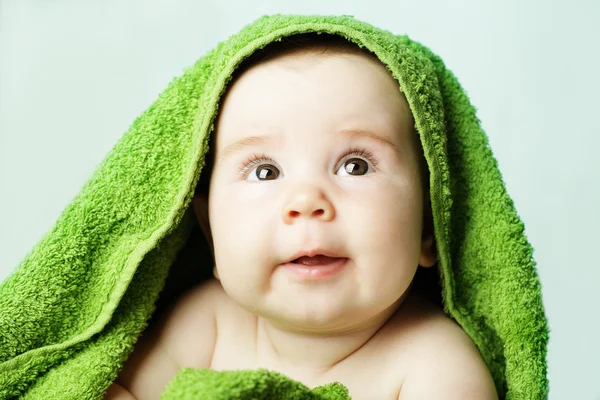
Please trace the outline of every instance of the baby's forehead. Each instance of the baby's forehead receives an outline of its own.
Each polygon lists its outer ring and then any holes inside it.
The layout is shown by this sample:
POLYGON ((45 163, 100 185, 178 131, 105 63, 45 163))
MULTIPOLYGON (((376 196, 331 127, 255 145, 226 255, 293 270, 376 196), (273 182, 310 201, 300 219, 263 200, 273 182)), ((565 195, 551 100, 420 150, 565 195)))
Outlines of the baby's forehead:
MULTIPOLYGON (((400 89, 399 83, 385 64, 376 57, 359 52, 321 54, 319 50, 309 48, 299 51, 289 52, 264 62, 255 62, 248 65, 241 65, 236 69, 222 96, 209 144, 210 153, 209 162, 211 168, 220 157, 220 153, 228 146, 240 141, 257 141, 256 137, 268 132, 275 132, 290 126, 295 127, 299 122, 291 118, 284 118, 279 121, 279 127, 274 124, 274 117, 281 113, 279 106, 285 111, 294 110, 295 105, 276 101, 269 105, 262 104, 257 100, 262 93, 262 100, 272 98, 263 83, 270 83, 270 88, 278 88, 283 84, 282 72, 288 72, 287 77, 306 78, 305 72, 318 65, 329 62, 330 72, 338 72, 343 67, 354 66, 362 73, 354 76, 348 86, 367 85, 374 80, 385 85, 386 90, 381 98, 387 100, 377 104, 367 101, 366 106, 358 108, 350 118, 344 118, 350 123, 344 127, 338 125, 328 130, 325 127, 329 119, 322 119, 318 127, 324 132, 334 133, 346 128, 350 130, 363 130, 378 133, 378 126, 368 123, 369 119, 381 114, 397 120, 394 129, 388 133, 387 140, 402 148, 405 154, 410 153, 410 158, 423 158, 419 136, 415 127, 414 118, 405 95, 400 89), (232 101, 241 86, 247 92, 242 101, 236 102, 232 101)), ((343 106, 353 103, 364 97, 355 95, 341 98, 343 106)), ((327 103, 320 108, 329 112, 328 118, 337 110, 336 105, 327 103)), ((319 81, 325 86, 334 84, 332 80, 319 81)), ((346 143, 351 145, 354 141, 349 137, 346 143)), ((302 135, 303 131, 299 128, 295 134, 302 135)), ((311 118, 300 118, 301 123, 311 118)), ((298 97, 297 93, 293 93, 291 97, 298 97)), ((309 104, 315 99, 308 99, 309 104)), ((334 90, 336 86, 329 86, 334 90)))
POLYGON ((284 56, 252 67, 231 83, 223 97, 216 124, 216 131, 232 131, 240 133, 256 126, 269 125, 279 125, 306 123, 311 121, 334 124, 336 118, 342 122, 374 124, 394 123, 403 127, 411 126, 415 123, 405 97, 400 90, 398 82, 381 62, 372 60, 364 55, 335 55, 324 58, 303 52, 284 56), (303 120, 295 121, 296 116, 303 120))

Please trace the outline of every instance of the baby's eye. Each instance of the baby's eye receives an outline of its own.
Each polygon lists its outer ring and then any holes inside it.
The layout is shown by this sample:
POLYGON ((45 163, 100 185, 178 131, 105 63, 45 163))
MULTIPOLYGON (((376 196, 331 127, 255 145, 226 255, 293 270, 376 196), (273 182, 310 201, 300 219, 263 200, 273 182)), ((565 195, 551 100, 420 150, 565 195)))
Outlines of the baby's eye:
POLYGON ((346 160, 338 170, 337 174, 341 175, 352 176, 357 176, 364 175, 368 173, 370 169, 369 163, 363 159, 357 158, 351 158, 346 160))
POLYGON ((255 168, 250 171, 247 176, 247 180, 260 181, 265 181, 277 179, 280 175, 280 171, 274 165, 270 164, 260 164, 255 168))

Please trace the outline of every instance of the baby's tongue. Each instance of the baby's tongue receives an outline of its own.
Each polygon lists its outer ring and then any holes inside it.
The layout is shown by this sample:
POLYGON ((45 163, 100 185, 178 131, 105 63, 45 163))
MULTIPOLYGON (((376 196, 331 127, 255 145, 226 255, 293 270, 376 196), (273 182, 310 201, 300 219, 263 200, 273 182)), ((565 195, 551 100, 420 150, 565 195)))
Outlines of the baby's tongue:
POLYGON ((323 265, 331 263, 339 259, 323 255, 317 255, 312 257, 304 256, 294 260, 294 264, 295 263, 311 266, 323 265))

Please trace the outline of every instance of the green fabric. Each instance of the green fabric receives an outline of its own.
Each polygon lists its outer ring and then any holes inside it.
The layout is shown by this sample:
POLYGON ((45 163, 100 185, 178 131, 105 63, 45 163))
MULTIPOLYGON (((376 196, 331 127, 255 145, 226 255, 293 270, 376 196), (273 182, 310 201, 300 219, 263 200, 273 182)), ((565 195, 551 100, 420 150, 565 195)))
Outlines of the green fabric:
POLYGON ((317 387, 312 390, 302 384, 289 379, 284 375, 262 369, 256 370, 226 371, 221 372, 205 369, 193 369, 185 368, 171 381, 162 395, 160 400, 177 400, 181 399, 210 400, 278 399, 321 400, 343 400, 350 399, 347 388, 341 384, 336 382, 317 387))
MULTIPOLYGON (((429 49, 405 36, 395 35, 348 16, 296 16, 274 15, 262 17, 221 43, 172 81, 154 102, 129 128, 48 232, 0 286, 0 399, 22 396, 26 399, 99 399, 116 376, 154 312, 157 300, 174 265, 179 262, 196 224, 190 204, 201 169, 221 96, 236 66, 252 52, 284 36, 314 31, 341 35, 376 54, 398 80, 412 110, 430 171, 430 187, 444 308, 474 341, 491 371, 502 399, 539 399, 548 396, 546 353, 548 330, 542 302, 540 285, 524 227, 507 192, 496 162, 472 105, 456 78, 429 49)), ((269 382, 296 390, 306 390, 288 381, 240 372, 232 373, 182 371, 165 392, 182 393, 195 387, 214 387, 216 398, 228 380, 269 382)))

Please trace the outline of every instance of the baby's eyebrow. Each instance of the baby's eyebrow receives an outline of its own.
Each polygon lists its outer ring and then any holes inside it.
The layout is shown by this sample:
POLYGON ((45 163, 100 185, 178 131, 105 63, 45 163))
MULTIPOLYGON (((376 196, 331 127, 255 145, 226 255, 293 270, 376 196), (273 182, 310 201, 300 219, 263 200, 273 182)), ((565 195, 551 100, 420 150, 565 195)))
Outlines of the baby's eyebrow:
MULTIPOLYGON (((272 141, 276 138, 268 134, 261 136, 252 136, 243 138, 228 145, 222 150, 219 156, 219 160, 222 161, 229 157, 233 154, 245 148, 260 145, 264 145, 272 141)), ((369 130, 363 129, 345 129, 337 132, 341 135, 353 138, 364 137, 377 141, 384 145, 390 147, 393 151, 398 151, 397 145, 384 136, 378 134, 369 130)))
POLYGON ((339 131, 339 134, 355 138, 356 137, 364 137, 372 139, 377 141, 386 146, 391 147, 391 150, 398 151, 398 147, 394 143, 384 136, 378 134, 372 131, 363 129, 350 129, 339 131))
POLYGON ((259 145, 263 145, 273 140, 273 136, 265 135, 263 136, 252 136, 243 138, 237 141, 226 146, 220 153, 219 160, 223 161, 234 153, 239 151, 245 148, 259 145))

